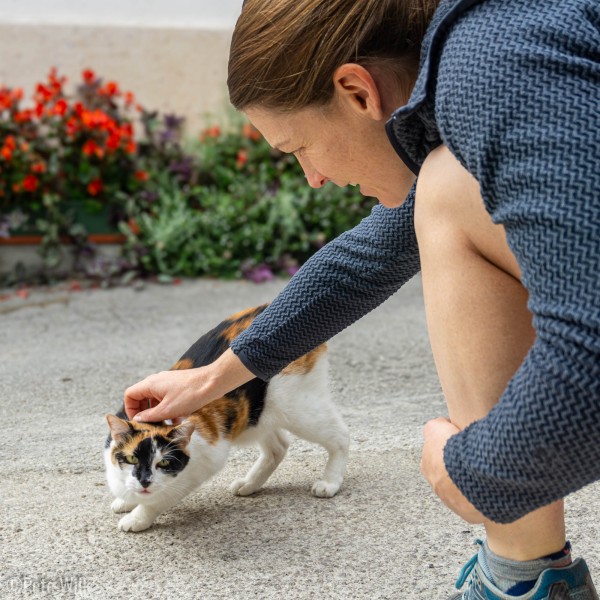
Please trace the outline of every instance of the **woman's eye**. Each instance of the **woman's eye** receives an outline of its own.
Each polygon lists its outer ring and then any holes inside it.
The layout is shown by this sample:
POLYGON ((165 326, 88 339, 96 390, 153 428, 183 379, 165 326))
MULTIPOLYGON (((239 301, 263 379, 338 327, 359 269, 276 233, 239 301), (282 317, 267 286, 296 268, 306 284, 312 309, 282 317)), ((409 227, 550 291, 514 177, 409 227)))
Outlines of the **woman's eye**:
POLYGON ((157 466, 161 468, 165 468, 169 466, 169 462, 167 459, 163 459, 158 462, 157 461, 157 466))
POLYGON ((126 455, 125 458, 126 462, 130 464, 135 465, 139 463, 139 459, 133 455, 126 455))

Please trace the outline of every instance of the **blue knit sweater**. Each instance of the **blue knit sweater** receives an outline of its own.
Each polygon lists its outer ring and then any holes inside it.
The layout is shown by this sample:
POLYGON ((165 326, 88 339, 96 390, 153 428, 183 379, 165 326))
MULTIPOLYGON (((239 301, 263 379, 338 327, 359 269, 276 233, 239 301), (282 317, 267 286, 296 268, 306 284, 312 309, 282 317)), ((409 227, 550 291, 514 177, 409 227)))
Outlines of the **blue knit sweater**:
MULTIPOLYGON (((500 523, 510 522, 600 478, 600 3, 596 0, 442 0, 424 40, 418 80, 408 104, 395 112, 388 124, 388 134, 396 151, 416 174, 428 153, 442 141, 479 182, 485 206, 493 221, 505 226, 508 243, 520 266, 536 331, 535 343, 492 412, 449 440, 444 455, 447 471, 462 492, 487 517, 500 523)), ((267 380, 291 361, 326 340, 383 302, 419 270, 418 248, 413 227, 414 190, 397 210, 377 206, 361 224, 333 241, 311 258, 265 312, 231 346, 250 371, 267 380)))

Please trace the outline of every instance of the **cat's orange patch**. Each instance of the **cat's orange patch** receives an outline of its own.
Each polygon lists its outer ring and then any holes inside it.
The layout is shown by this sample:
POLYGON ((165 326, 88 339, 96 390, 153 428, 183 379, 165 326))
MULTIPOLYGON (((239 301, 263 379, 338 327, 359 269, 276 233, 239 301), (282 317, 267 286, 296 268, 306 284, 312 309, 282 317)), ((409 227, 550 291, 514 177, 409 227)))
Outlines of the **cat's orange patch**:
POLYGON ((258 314, 260 314, 264 309, 266 305, 252 308, 241 311, 233 315, 227 320, 232 322, 227 328, 225 328, 222 334, 223 338, 230 342, 238 336, 242 332, 249 327, 258 314))
POLYGON ((186 359, 182 359, 178 361, 172 366, 170 370, 182 370, 191 369, 193 366, 193 362, 191 359, 187 358, 186 359))
POLYGON ((212 402, 192 414, 188 418, 194 425, 196 430, 202 438, 206 440, 210 444, 214 444, 219 440, 220 434, 220 427, 221 417, 218 407, 212 407, 213 404, 221 403, 224 399, 220 399, 212 402))
POLYGON ((245 431, 248 425, 250 410, 250 400, 246 397, 238 397, 236 401, 235 401, 236 417, 231 426, 229 434, 231 439, 235 439, 245 431))
MULTIPOLYGON (((111 459, 114 464, 118 463, 115 456, 117 452, 127 455, 132 455, 140 443, 148 437, 161 436, 166 438, 174 427, 165 425, 152 425, 145 423, 140 423, 133 421, 128 421, 133 429, 135 430, 124 444, 117 443, 112 452, 111 459)), ((182 449, 182 451, 189 455, 186 449, 182 449)))
POLYGON ((189 418, 194 424, 198 432, 208 443, 213 444, 217 443, 220 437, 223 436, 234 439, 243 433, 248 426, 250 411, 250 400, 243 396, 230 397, 224 396, 208 404, 192 414, 189 418))
POLYGON ((309 373, 314 367, 321 355, 327 350, 327 344, 323 344, 290 364, 286 368, 282 370, 282 375, 303 375, 309 373))

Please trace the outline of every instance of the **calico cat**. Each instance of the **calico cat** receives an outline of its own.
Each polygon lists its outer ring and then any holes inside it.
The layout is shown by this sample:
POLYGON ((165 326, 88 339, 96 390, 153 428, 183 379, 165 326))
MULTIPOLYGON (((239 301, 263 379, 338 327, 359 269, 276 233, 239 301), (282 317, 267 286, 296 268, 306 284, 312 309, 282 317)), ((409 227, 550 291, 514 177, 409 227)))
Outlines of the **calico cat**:
MULTIPOLYGON (((195 412, 179 424, 157 423, 140 423, 128 420, 124 412, 107 416, 110 432, 105 447, 105 462, 109 487, 116 498, 111 507, 115 513, 128 513, 119 520, 118 528, 124 531, 141 531, 151 526, 156 517, 173 506, 223 467, 232 446, 258 445, 261 454, 246 476, 233 482, 229 488, 236 495, 247 496, 259 490, 284 457, 289 444, 286 430, 306 440, 321 444, 329 453, 323 478, 312 485, 312 494, 319 497, 333 497, 341 487, 347 459, 349 440, 348 430, 330 397, 326 346, 322 345, 292 363, 279 374, 267 382, 255 378, 195 412)), ((265 309, 266 305, 235 314, 196 341, 171 369, 183 369, 199 367, 211 363, 227 349, 231 341, 240 333, 265 309)))

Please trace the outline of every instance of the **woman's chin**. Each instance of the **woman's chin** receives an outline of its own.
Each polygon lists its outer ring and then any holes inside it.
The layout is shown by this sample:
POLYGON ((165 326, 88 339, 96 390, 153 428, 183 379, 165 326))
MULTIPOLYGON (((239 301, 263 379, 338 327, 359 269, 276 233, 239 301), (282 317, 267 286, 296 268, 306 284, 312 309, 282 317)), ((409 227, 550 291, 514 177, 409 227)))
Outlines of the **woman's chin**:
POLYGON ((381 195, 382 196, 374 196, 378 201, 382 205, 387 208, 397 208, 403 204, 404 200, 400 198, 381 195))

